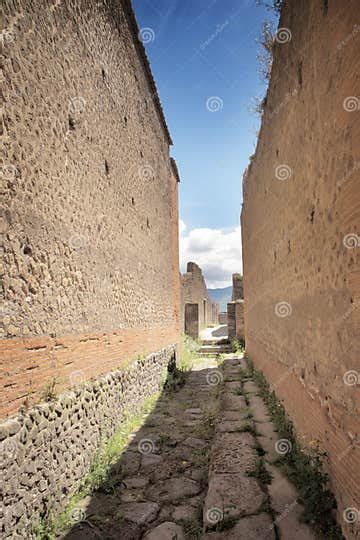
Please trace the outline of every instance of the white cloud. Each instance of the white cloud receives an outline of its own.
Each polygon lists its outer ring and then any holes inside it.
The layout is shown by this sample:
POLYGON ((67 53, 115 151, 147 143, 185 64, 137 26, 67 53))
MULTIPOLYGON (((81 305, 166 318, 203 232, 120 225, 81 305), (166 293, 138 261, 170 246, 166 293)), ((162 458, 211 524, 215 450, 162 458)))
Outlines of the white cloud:
POLYGON ((214 288, 226 287, 232 284, 232 274, 238 272, 242 272, 241 230, 239 226, 232 229, 220 229, 200 228, 191 230, 185 233, 186 227, 184 222, 180 219, 180 249, 181 269, 182 273, 186 272, 186 268, 187 262, 191 261, 197 263, 201 268, 209 288, 214 288))

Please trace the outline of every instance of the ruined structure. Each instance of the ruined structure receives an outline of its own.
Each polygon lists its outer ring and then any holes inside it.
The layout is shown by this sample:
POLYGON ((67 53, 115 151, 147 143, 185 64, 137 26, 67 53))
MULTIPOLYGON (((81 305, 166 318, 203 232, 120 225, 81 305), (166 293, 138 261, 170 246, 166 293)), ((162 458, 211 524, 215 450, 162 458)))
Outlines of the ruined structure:
POLYGON ((232 301, 234 301, 245 298, 244 297, 243 292, 243 278, 241 274, 235 273, 232 277, 233 282, 232 297, 232 301))
POLYGON ((346 2, 304 1, 291 0, 285 4, 279 26, 284 32, 274 45, 274 61, 257 150, 243 179, 244 203, 242 213, 246 347, 257 368, 262 369, 276 392, 284 401, 287 410, 294 422, 299 437, 308 447, 318 444, 328 453, 328 470, 339 505, 339 520, 348 538, 354 538, 354 526, 342 516, 345 509, 360 508, 360 364, 359 360, 360 332, 360 181, 359 177, 360 143, 359 102, 359 36, 354 24, 359 13, 358 0, 346 2))
POLYGON ((228 336, 230 340, 244 338, 244 312, 243 289, 243 279, 241 274, 235 273, 232 277, 233 282, 232 297, 232 302, 227 304, 227 317, 226 317, 228 328, 228 336))
POLYGON ((209 325, 218 324, 218 304, 212 301, 208 293, 207 287, 201 270, 197 264, 193 262, 188 262, 187 267, 187 272, 181 277, 181 300, 182 328, 184 333, 189 328, 191 328, 189 335, 196 339, 199 335, 196 335, 196 327, 199 330, 209 325), (198 305, 197 310, 195 307, 186 309, 186 304, 198 305), (186 312, 189 315, 187 320, 185 316, 186 312))
POLYGON ((6 155, 0 171, 7 204, 1 223, 4 240, 1 370, 2 416, 21 414, 0 426, 5 512, 3 531, 21 535, 26 527, 51 505, 58 510, 83 477, 100 442, 113 433, 126 410, 134 413, 146 397, 158 389, 160 374, 174 356, 180 337, 180 288, 178 250, 178 172, 168 153, 171 140, 129 0, 62 2, 5 2, 5 29, 2 34, 5 54, 5 100, 3 127, 6 155), (52 400, 33 409, 37 401, 52 400), (73 390, 54 398, 69 387, 73 390))

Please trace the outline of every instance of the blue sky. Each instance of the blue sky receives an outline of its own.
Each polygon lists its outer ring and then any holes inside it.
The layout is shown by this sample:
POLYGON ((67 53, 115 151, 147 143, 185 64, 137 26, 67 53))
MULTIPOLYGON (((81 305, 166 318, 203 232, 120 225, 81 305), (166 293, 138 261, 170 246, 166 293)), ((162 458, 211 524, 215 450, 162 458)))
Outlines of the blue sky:
POLYGON ((242 173, 248 162, 248 158, 254 151, 259 120, 250 110, 254 97, 265 94, 265 83, 260 80, 258 62, 256 58, 259 46, 256 42, 263 20, 274 20, 274 13, 256 5, 256 0, 132 0, 139 26, 143 31, 143 39, 157 85, 167 121, 174 143, 171 153, 176 159, 181 176, 180 193, 180 215, 183 225, 181 253, 183 270, 187 259, 191 258, 202 265, 209 286, 224 286, 230 282, 232 271, 242 271, 240 246, 232 255, 230 240, 237 246, 240 236, 239 224, 242 198, 242 173), (215 253, 211 251, 221 248, 222 241, 229 244, 225 250, 232 261, 224 261, 225 252, 215 253), (237 230, 237 238, 232 234, 237 230))

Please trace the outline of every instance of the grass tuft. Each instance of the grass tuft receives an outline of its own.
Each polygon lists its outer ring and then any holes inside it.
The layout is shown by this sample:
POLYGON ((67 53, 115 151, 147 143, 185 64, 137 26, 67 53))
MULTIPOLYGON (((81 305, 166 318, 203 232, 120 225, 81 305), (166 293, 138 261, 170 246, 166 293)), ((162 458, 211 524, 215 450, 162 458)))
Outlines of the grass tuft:
POLYGON ((292 450, 280 458, 278 462, 298 490, 305 509, 303 519, 329 540, 344 540, 341 530, 335 520, 333 513, 337 506, 335 498, 329 489, 329 477, 324 471, 324 459, 326 455, 319 447, 309 450, 305 450, 296 439, 294 427, 286 412, 284 407, 270 387, 263 373, 255 369, 252 361, 247 357, 248 369, 260 389, 260 394, 267 406, 280 438, 284 438, 290 441, 292 450))

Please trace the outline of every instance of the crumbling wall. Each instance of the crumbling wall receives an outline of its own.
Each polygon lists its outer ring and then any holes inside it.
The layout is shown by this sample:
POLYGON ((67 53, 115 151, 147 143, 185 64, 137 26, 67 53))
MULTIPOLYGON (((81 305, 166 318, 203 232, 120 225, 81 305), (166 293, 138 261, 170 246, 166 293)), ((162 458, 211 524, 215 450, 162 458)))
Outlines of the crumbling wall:
POLYGON ((6 0, 3 32, 5 99, 3 126, 5 157, 1 167, 2 188, 6 202, 1 223, 4 241, 4 265, 2 271, 5 300, 2 306, 1 378, 3 401, 0 413, 5 415, 16 411, 20 404, 30 405, 39 398, 48 382, 55 379, 58 391, 72 385, 73 373, 80 371, 84 380, 115 368, 130 357, 155 351, 179 340, 180 322, 180 282, 178 262, 178 176, 176 165, 169 158, 170 138, 129 0, 111 0, 95 3, 88 0, 40 3, 27 0, 12 2, 6 0))
POLYGON ((339 505, 339 520, 348 538, 355 538, 357 523, 351 525, 344 512, 348 508, 360 508, 360 360, 360 180, 359 176, 360 148, 359 99, 359 26, 355 24, 359 11, 358 0, 325 2, 321 1, 290 0, 285 3, 279 26, 285 29, 275 42, 273 68, 256 152, 244 177, 244 204, 242 212, 242 231, 244 270, 245 326, 247 352, 257 367, 262 369, 279 396, 283 399, 301 440, 308 446, 318 443, 328 454, 328 470, 339 505))
POLYGON ((228 334, 228 338, 231 340, 238 338, 244 338, 244 300, 236 300, 238 301, 231 302, 227 304, 227 316, 228 334))
POLYGON ((185 330, 185 304, 198 304, 199 322, 199 327, 200 329, 210 325, 218 323, 218 304, 212 301, 209 295, 205 281, 200 267, 195 262, 189 262, 187 265, 187 273, 181 277, 181 304, 182 326, 184 332, 185 330))
POLYGON ((232 297, 232 301, 237 301, 235 300, 243 299, 243 279, 241 274, 235 273, 232 277, 233 282, 232 297))

